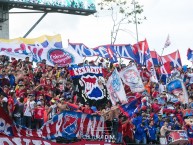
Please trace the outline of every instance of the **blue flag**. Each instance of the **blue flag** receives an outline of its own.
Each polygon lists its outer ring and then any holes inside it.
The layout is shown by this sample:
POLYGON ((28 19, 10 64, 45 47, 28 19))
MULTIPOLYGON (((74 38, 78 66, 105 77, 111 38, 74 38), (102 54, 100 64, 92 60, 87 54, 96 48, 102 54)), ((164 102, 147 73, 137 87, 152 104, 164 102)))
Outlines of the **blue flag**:
POLYGON ((128 117, 132 117, 135 112, 135 111, 137 108, 138 103, 138 99, 134 99, 136 100, 133 100, 129 103, 125 104, 121 106, 120 105, 120 110, 128 117))
POLYGON ((193 61, 193 50, 192 50, 189 48, 187 52, 187 59, 191 61, 193 61))

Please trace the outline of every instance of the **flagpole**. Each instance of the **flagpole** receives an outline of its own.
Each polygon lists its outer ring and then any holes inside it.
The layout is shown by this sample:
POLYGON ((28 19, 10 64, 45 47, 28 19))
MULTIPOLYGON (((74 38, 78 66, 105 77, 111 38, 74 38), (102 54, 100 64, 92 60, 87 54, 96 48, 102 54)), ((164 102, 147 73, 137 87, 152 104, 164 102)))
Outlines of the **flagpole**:
POLYGON ((137 44, 139 40, 138 37, 138 25, 137 18, 136 9, 136 5, 135 0, 133 0, 134 5, 135 19, 136 32, 137 42, 137 44))
POLYGON ((163 48, 162 49, 161 57, 162 57, 165 47, 163 48))

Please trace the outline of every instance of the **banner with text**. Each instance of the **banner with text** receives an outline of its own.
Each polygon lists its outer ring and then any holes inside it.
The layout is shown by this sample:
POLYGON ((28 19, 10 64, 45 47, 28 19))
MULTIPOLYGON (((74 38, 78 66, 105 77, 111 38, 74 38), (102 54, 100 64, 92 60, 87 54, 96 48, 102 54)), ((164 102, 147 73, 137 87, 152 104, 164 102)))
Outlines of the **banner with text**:
POLYGON ((44 59, 47 60, 46 64, 53 66, 56 64, 61 67, 70 64, 82 63, 83 61, 82 57, 79 56, 75 51, 62 48, 62 43, 60 35, 51 36, 47 36, 46 35, 33 39, 19 38, 8 40, 4 39, 0 39, 0 55, 4 55, 18 59, 22 59, 23 60, 27 57, 29 57, 32 61, 36 62, 40 62, 44 59))
POLYGON ((76 87, 76 91, 77 91, 80 98, 82 98, 81 102, 83 103, 88 102, 91 104, 96 101, 100 104, 100 101, 104 102, 106 100, 107 96, 107 91, 106 87, 104 83, 104 80, 102 72, 102 67, 94 66, 84 66, 80 67, 74 66, 75 67, 70 67, 69 70, 71 76, 76 87))
POLYGON ((95 48, 90 48, 85 45, 82 43, 69 43, 69 49, 74 49, 80 56, 85 57, 99 56, 105 58, 109 59, 110 62, 117 62, 117 57, 124 58, 128 59, 135 60, 135 56, 133 52, 132 46, 130 44, 126 44, 108 45, 102 45, 95 48))
POLYGON ((79 112, 65 111, 60 114, 55 116, 50 120, 45 123, 40 129, 36 130, 29 129, 15 124, 12 121, 6 113, 4 112, 3 108, 0 107, 0 113, 5 115, 0 116, 0 122, 1 126, 0 128, 0 132, 4 134, 4 135, 18 137, 30 137, 46 139, 50 140, 55 139, 58 137, 63 137, 67 139, 78 138, 89 138, 93 137, 98 138, 102 137, 102 136, 104 132, 104 125, 105 127, 104 117, 99 116, 95 115, 95 116, 87 114, 84 114, 79 112))

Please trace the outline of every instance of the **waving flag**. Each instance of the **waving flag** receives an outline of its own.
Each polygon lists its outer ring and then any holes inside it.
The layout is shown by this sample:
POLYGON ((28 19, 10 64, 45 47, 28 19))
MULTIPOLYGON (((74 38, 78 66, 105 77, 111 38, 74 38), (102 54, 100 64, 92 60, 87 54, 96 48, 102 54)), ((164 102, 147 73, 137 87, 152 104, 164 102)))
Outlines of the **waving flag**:
POLYGON ((168 62, 164 63, 161 67, 160 65, 160 70, 161 74, 165 74, 170 75, 171 73, 170 62, 168 62))
POLYGON ((157 52, 155 51, 150 51, 151 56, 153 61, 153 64, 156 66, 158 66, 162 64, 161 59, 161 58, 157 52))
POLYGON ((114 45, 101 45, 103 46, 99 46, 95 48, 94 49, 95 52, 98 53, 99 56, 105 58, 109 59, 109 61, 114 63, 117 62, 117 54, 113 46, 114 45))
POLYGON ((156 73, 153 62, 150 52, 148 44, 146 40, 146 39, 143 41, 141 41, 136 44, 133 45, 134 49, 134 54, 138 54, 138 58, 136 55, 136 61, 138 64, 145 65, 148 70, 149 72, 150 70, 151 76, 151 81, 156 82, 157 82, 157 78, 156 73))
POLYGON ((74 49, 79 55, 83 57, 87 57, 98 56, 98 53, 96 52, 92 49, 88 47, 81 43, 69 43, 68 48, 70 49, 74 49))
POLYGON ((166 47, 170 46, 171 42, 170 39, 169 34, 168 34, 164 47, 164 48, 168 48, 166 47))
POLYGON ((135 54, 133 53, 133 49, 131 45, 129 44, 127 45, 114 45, 114 48, 118 56, 118 57, 134 60, 135 62, 136 57, 135 59, 135 54))
POLYGON ((142 80, 138 71, 135 65, 131 65, 133 66, 129 66, 124 69, 120 72, 120 76, 124 83, 129 86, 132 92, 141 92, 145 90, 142 80))
POLYGON ((107 86, 107 90, 108 90, 111 101, 114 106, 117 102, 119 102, 123 103, 127 102, 126 94, 121 80, 119 75, 117 69, 115 69, 112 74, 109 78, 106 85, 107 86))
POLYGON ((79 67, 77 66, 73 66, 68 68, 73 81, 73 83, 77 88, 78 96, 80 99, 80 101, 83 105, 85 102, 89 102, 91 104, 95 103, 95 105, 98 105, 98 102, 103 101, 104 103, 107 99, 107 92, 106 88, 104 88, 100 87, 99 82, 103 82, 101 81, 104 80, 103 76, 103 72, 101 67, 95 66, 83 66, 79 67))
POLYGON ((192 50, 189 48, 187 52, 187 58, 188 60, 193 62, 193 50, 192 50))
POLYGON ((163 63, 170 62, 170 65, 174 67, 178 67, 181 68, 182 66, 180 55, 179 50, 176 51, 172 53, 161 57, 162 59, 162 61, 163 63))
POLYGON ((123 114, 124 114, 128 117, 131 118, 135 112, 136 109, 137 111, 138 105, 138 99, 136 99, 134 100, 129 103, 123 105, 119 107, 119 108, 123 114))
POLYGON ((149 55, 148 52, 149 49, 146 39, 143 41, 141 41, 133 45, 133 52, 136 56, 136 61, 138 64, 145 65, 145 62, 147 61, 145 61, 148 55, 149 55))
POLYGON ((74 49, 80 56, 85 57, 99 56, 110 60, 110 62, 117 62, 117 57, 129 59, 133 60, 137 59, 135 57, 135 54, 133 52, 133 47, 129 44, 120 44, 114 45, 108 44, 110 45, 105 45, 99 46, 95 48, 90 48, 85 45, 82 43, 69 43, 68 49, 74 49))

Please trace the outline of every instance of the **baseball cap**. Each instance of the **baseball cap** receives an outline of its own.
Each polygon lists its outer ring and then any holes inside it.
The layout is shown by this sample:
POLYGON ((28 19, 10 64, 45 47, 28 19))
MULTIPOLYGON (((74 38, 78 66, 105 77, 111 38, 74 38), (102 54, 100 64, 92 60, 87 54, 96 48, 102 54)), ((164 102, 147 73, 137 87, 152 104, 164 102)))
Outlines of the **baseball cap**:
POLYGON ((52 98, 51 103, 55 103, 55 100, 53 99, 52 98))

